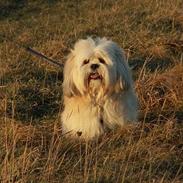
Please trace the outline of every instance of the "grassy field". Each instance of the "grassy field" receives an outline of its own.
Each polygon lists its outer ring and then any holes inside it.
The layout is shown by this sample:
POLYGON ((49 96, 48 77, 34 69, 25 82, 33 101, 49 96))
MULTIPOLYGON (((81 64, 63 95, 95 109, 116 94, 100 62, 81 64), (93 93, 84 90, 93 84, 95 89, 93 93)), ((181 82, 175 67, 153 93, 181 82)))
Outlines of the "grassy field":
POLYGON ((183 0, 177 0, 76 0, 0 0, 0 7, 0 182, 5 183, 114 183, 183 183, 183 0), (128 126, 103 136, 96 142, 84 142, 67 140, 61 133, 60 114, 62 110, 62 68, 57 68, 43 62, 39 58, 32 55, 16 44, 17 43, 23 46, 29 46, 46 55, 63 63, 70 49, 76 40, 89 36, 104 36, 117 42, 125 51, 129 63, 132 69, 135 86, 139 100, 139 123, 135 126, 128 126))

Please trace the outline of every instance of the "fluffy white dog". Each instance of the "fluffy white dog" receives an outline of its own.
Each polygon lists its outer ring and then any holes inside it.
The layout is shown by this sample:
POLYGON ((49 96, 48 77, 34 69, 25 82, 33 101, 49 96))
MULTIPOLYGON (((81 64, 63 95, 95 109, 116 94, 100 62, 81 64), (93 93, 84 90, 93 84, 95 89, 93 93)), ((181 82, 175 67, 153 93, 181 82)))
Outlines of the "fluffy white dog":
POLYGON ((122 51, 117 44, 105 38, 97 38, 95 39, 89 38, 85 40, 80 40, 75 44, 74 48, 69 55, 64 68, 64 80, 63 84, 64 104, 64 110, 62 114, 62 122, 63 132, 75 136, 79 136, 87 139, 91 139, 100 135, 107 129, 113 129, 122 126, 126 123, 136 121, 137 113, 137 99, 133 87, 133 82, 129 68, 122 51))

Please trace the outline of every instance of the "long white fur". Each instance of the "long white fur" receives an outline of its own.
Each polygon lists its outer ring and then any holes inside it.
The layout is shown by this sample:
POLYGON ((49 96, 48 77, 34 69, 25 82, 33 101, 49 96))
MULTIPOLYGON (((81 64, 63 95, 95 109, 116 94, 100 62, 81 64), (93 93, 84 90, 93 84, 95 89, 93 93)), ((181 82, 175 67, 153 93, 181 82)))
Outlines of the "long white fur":
POLYGON ((64 68, 64 80, 63 84, 64 104, 64 110, 62 114, 62 122, 63 132, 71 135, 75 137, 80 136, 86 139, 92 139, 104 133, 106 129, 113 129, 116 127, 120 127, 129 122, 135 122, 137 117, 137 99, 135 94, 130 70, 126 61, 122 50, 117 44, 105 38, 96 38, 98 39, 86 38, 88 39, 78 41, 69 55, 64 68), (89 75, 91 74, 91 64, 99 64, 97 71, 102 77, 102 79, 92 80, 88 82, 89 75), (103 59, 105 63, 100 63, 99 58, 103 59), (89 63, 85 64, 82 62, 89 59, 89 63))

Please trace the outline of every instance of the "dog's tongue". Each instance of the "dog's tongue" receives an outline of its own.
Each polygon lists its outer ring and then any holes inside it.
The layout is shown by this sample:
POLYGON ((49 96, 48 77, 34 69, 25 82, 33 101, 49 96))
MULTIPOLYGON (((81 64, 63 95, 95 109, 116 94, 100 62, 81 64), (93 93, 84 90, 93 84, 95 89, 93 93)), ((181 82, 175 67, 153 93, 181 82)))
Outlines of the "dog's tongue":
POLYGON ((90 79, 100 79, 100 75, 97 73, 94 73, 90 74, 90 79))

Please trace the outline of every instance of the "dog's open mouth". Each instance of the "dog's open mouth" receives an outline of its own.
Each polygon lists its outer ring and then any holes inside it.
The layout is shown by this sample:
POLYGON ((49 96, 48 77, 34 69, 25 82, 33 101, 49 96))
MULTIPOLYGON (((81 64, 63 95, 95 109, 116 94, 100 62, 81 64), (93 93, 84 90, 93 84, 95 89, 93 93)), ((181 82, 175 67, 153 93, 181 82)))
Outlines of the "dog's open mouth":
POLYGON ((93 80, 97 80, 102 79, 102 77, 99 73, 95 72, 96 73, 92 73, 90 74, 88 79, 90 80, 88 81, 93 80))

